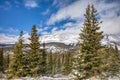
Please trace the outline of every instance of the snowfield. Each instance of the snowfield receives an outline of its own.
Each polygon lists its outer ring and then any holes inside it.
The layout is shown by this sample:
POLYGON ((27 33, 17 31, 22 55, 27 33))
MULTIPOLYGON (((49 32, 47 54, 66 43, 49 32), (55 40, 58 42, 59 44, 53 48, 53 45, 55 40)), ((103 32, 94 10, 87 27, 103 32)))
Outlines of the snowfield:
MULTIPOLYGON (((16 79, 10 79, 13 80, 71 80, 71 78, 69 77, 63 77, 57 78, 42 76, 44 77, 37 77, 35 78, 27 77, 16 79)), ((109 80, 120 80, 119 78, 114 78, 116 77, 112 78, 107 79, 109 80)), ((8 79, 0 79, 1 80, 10 80, 8 79)), ((101 80, 99 79, 95 79, 94 77, 94 80, 101 80)), ((88 79, 86 80, 90 80, 92 79, 88 79)))
MULTIPOLYGON (((54 75, 52 76, 54 77, 43 76, 39 77, 41 76, 37 77, 24 77, 13 79, 9 79, 12 80, 70 80, 71 77, 62 75, 63 74, 56 74, 54 75)), ((7 79, 5 75, 2 76, 5 78, 0 78, 0 80, 10 80, 8 79, 7 79)))
MULTIPOLYGON (((57 74, 52 77, 45 76, 39 77, 24 77, 13 79, 0 78, 0 80, 74 80, 75 76, 71 74, 70 74, 67 76, 65 76, 61 74, 57 74)), ((116 77, 109 77, 109 79, 107 80, 120 80, 120 78, 116 77)), ((86 80, 90 80, 93 79, 91 80, 100 80, 102 79, 98 79, 94 77, 90 78, 92 79, 89 79, 86 80)), ((4 75, 4 77, 5 77, 5 76, 4 75)), ((120 76, 119 75, 119 77, 120 77, 120 76)))
POLYGON ((38 79, 41 80, 71 80, 67 77, 56 78, 48 77, 42 77, 38 79))
MULTIPOLYGON (((44 77, 35 77, 37 78, 26 77, 18 79, 11 79, 14 80, 70 80, 70 78, 66 77, 57 78, 42 76, 44 77)), ((9 80, 7 79, 0 79, 1 80, 9 80)))

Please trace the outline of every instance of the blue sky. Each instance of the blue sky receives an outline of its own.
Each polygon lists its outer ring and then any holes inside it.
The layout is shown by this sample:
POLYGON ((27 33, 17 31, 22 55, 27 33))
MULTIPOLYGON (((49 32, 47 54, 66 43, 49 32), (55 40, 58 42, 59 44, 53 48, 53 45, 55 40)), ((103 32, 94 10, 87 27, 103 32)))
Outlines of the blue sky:
MULTIPOLYGON (((31 31, 31 27, 35 24, 38 28, 42 27, 43 28, 49 26, 47 25, 46 24, 47 20, 49 19, 52 14, 57 12, 60 8, 63 8, 68 5, 72 4, 75 0, 63 0, 59 1, 55 0, 0 0, 0 27, 1 29, 5 29, 6 30, 1 30, 0 33, 14 34, 18 34, 20 30, 26 31, 29 32, 31 31), (14 30, 16 31, 13 31, 14 30)), ((50 25, 52 26, 47 30, 49 33, 54 26, 50 25)), ((61 24, 62 26, 62 23, 58 24, 56 24, 58 27, 58 29, 61 24)), ((64 21, 63 22, 63 23, 67 21, 68 20, 64 21)))
MULTIPOLYGON (((23 30, 25 34, 25 35, 30 34, 32 26, 35 24, 37 27, 39 34, 45 35, 49 35, 66 33, 70 33, 69 37, 70 35, 75 36, 79 34, 84 20, 85 7, 86 8, 88 4, 94 4, 99 14, 100 20, 104 21, 103 22, 101 25, 101 30, 103 30, 105 34, 120 34, 120 1, 118 0, 0 0, 0 38, 0 43, 7 41, 6 39, 11 39, 10 43, 11 42, 16 38, 21 30, 23 30)), ((27 38, 26 35, 25 37, 27 38)))

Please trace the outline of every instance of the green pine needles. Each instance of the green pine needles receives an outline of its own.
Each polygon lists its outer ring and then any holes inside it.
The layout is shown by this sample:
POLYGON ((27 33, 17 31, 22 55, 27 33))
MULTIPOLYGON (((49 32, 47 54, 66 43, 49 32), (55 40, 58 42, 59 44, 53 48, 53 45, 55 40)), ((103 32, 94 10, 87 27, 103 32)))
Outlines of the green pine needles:
POLYGON ((79 42, 78 46, 79 45, 77 53, 77 55, 75 55, 75 57, 73 67, 74 70, 73 71, 74 76, 75 76, 74 80, 84 80, 92 78, 90 79, 94 80, 96 78, 104 79, 105 80, 110 76, 112 75, 113 71, 117 72, 118 75, 119 70, 120 72, 118 65, 119 67, 119 62, 113 63, 114 64, 110 63, 113 62, 112 59, 115 61, 118 61, 118 56, 116 59, 115 55, 114 51, 115 53, 114 48, 110 49, 106 47, 101 45, 101 41, 103 38, 103 34, 102 36, 103 32, 101 31, 100 30, 100 25, 99 27, 100 22, 99 22, 97 17, 98 17, 97 11, 94 7, 92 4, 92 6, 88 5, 88 7, 86 9, 84 25, 82 26, 84 26, 82 30, 81 29, 80 39, 79 37, 79 42), (111 50, 114 52, 109 53, 110 52, 105 50, 107 49, 111 50), (111 66, 113 65, 114 67, 111 66), (114 58, 113 56, 114 54, 114 58))
POLYGON ((82 32, 80 35, 80 39, 81 41, 79 45, 79 49, 81 53, 79 53, 79 56, 77 58, 77 63, 79 64, 73 66, 77 66, 74 68, 80 73, 76 74, 75 74, 79 80, 91 78, 92 77, 100 74, 101 73, 100 70, 100 58, 98 54, 98 50, 102 47, 101 46, 100 42, 103 37, 102 34, 104 32, 99 32, 98 30, 100 29, 99 24, 99 23, 96 17, 97 17, 97 12, 94 7, 92 4, 92 6, 88 5, 88 7, 86 9, 85 20, 83 29, 81 30, 82 32))
POLYGON ((24 65, 22 61, 23 59, 23 51, 22 50, 24 46, 23 43, 23 32, 21 32, 20 35, 18 43, 15 44, 14 49, 14 54, 9 66, 9 69, 6 71, 8 78, 16 77, 20 77, 23 76, 23 71, 24 73, 23 67, 24 65))

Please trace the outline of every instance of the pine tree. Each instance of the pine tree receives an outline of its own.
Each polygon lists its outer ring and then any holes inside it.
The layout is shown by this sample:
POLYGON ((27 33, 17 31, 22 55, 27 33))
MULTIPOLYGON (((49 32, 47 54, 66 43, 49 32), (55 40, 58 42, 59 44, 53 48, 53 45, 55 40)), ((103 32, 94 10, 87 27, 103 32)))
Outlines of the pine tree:
POLYGON ((70 74, 70 73, 72 69, 72 64, 71 59, 72 57, 70 52, 67 52, 63 55, 65 55, 65 59, 63 65, 64 65, 63 70, 64 71, 62 71, 64 75, 66 75, 70 74))
POLYGON ((40 56, 42 56, 41 61, 41 69, 40 70, 42 75, 45 75, 47 71, 46 70, 47 67, 46 58, 47 55, 45 49, 45 43, 43 43, 42 55, 40 56))
POLYGON ((104 32, 101 32, 97 31, 101 28, 99 26, 100 22, 97 19, 97 9, 96 11, 93 5, 92 6, 88 5, 88 7, 86 9, 85 20, 83 30, 81 30, 82 34, 81 32, 80 37, 81 42, 79 42, 78 55, 75 60, 75 64, 73 65, 76 67, 74 67, 77 72, 79 73, 73 75, 77 76, 76 77, 76 80, 80 80, 87 79, 92 77, 99 76, 100 73, 101 75, 100 66, 101 60, 99 56, 98 51, 101 47, 101 46, 100 42, 103 37, 102 34, 104 32))
POLYGON ((8 69, 10 61, 10 57, 9 53, 6 53, 6 55, 4 55, 4 62, 3 60, 4 66, 4 71, 6 71, 8 69))
POLYGON ((117 76, 118 78, 120 71, 120 63, 119 52, 117 47, 116 44, 114 49, 111 45, 109 49, 108 47, 108 53, 109 55, 107 57, 107 62, 108 66, 105 71, 106 71, 107 76, 110 77, 117 76))
POLYGON ((52 55, 53 64, 52 67, 52 75, 55 75, 56 74, 56 70, 57 66, 56 68, 57 64, 57 54, 55 53, 53 54, 52 55))
POLYGON ((14 49, 14 54, 9 66, 9 69, 7 70, 7 74, 9 78, 14 77, 20 77, 24 75, 22 73, 24 72, 23 67, 23 62, 22 64, 23 56, 23 51, 22 50, 24 45, 23 44, 23 32, 21 31, 18 43, 15 44, 14 49))
POLYGON ((37 30, 35 25, 33 25, 32 30, 32 32, 29 39, 30 41, 29 48, 30 48, 28 56, 28 69, 30 69, 30 73, 29 71, 30 76, 36 76, 41 75, 39 74, 43 72, 40 72, 41 66, 40 67, 41 61, 40 47, 39 49, 40 45, 39 40, 39 35, 37 34, 37 30))
POLYGON ((3 63, 3 48, 0 48, 0 79, 2 76, 3 71, 4 73, 3 66, 4 68, 3 63))
POLYGON ((52 74, 53 66, 53 56, 52 52, 48 53, 47 54, 47 72, 50 76, 52 74))
POLYGON ((101 79, 106 80, 110 77, 118 77, 118 76, 120 72, 120 62, 119 53, 116 45, 114 49, 113 46, 109 45, 111 46, 105 46, 104 48, 100 49, 99 54, 101 55, 99 55, 101 58, 102 63, 101 66, 100 64, 101 68, 102 73, 105 73, 101 75, 101 79))

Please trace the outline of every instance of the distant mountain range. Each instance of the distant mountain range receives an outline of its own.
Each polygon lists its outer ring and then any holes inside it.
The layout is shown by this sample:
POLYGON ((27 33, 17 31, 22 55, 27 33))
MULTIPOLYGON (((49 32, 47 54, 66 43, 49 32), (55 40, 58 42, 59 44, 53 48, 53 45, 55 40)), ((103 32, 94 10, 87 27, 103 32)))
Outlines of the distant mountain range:
MULTIPOLYGON (((78 40, 78 37, 74 36, 70 36, 61 34, 62 35, 52 35, 48 36, 50 35, 44 36, 42 36, 40 40, 41 40, 41 43, 45 43, 46 44, 46 48, 48 51, 57 52, 63 52, 64 51, 76 49, 78 40)), ((120 35, 115 35, 109 34, 111 35, 104 35, 104 39, 100 42, 103 44, 108 45, 114 45, 112 46, 117 45, 119 50, 120 50, 120 35)), ((6 49, 7 48, 13 48, 14 44, 0 44, 0 48, 1 47, 6 49)), ((42 48, 42 44, 40 47, 42 48)))
POLYGON ((0 44, 0 48, 13 48, 14 44, 0 44))
MULTIPOLYGON (((67 45, 68 46, 72 45, 72 47, 75 47, 78 42, 79 38, 78 40, 79 36, 70 35, 66 34, 58 34, 56 35, 49 35, 43 36, 41 39, 42 44, 43 42, 51 44, 51 46, 52 46, 56 47, 55 44, 57 45, 57 47, 62 47, 60 48, 65 48, 60 46, 62 45, 59 44, 63 44, 65 46, 67 45)), ((113 45, 111 46, 117 45, 119 50, 120 50, 120 34, 115 34, 117 35, 113 34, 108 34, 110 35, 107 34, 105 35, 104 36, 104 37, 101 42, 103 45, 113 45)))
POLYGON ((120 35, 119 34, 117 35, 110 34, 108 35, 104 35, 104 37, 102 41, 102 44, 110 45, 114 45, 112 46, 116 45, 117 45, 117 46, 120 51, 120 35))

